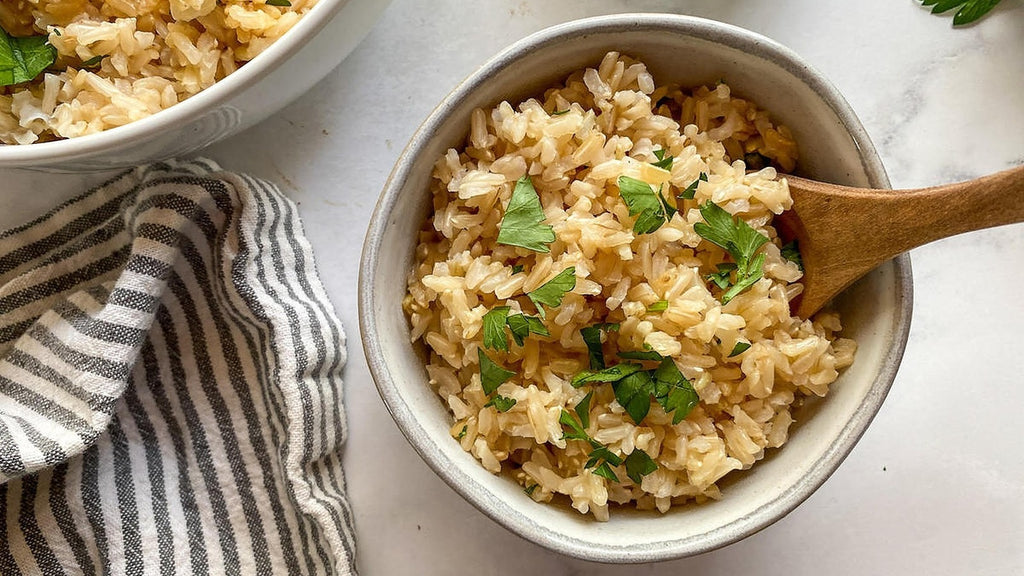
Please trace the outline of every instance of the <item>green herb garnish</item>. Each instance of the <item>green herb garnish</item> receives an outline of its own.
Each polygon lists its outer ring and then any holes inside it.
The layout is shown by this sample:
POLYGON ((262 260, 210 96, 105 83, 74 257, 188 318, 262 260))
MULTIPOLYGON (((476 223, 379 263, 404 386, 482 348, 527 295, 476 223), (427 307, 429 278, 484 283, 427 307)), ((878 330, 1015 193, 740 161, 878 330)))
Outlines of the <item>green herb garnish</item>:
POLYGON ((658 466, 645 451, 637 448, 624 459, 627 475, 633 482, 639 485, 643 477, 657 470, 658 466))
POLYGON ((595 371, 599 371, 606 368, 602 347, 601 336, 601 331, 609 332, 618 330, 619 324, 606 324, 598 324, 586 327, 580 330, 581 335, 588 349, 590 370, 595 371))
POLYGON ((509 351, 508 340, 505 330, 509 310, 509 306, 501 306, 493 309, 485 314, 482 319, 483 327, 483 343, 486 348, 497 350, 509 351))
POLYGON ((766 236, 756 231, 740 218, 733 216, 713 202, 709 201, 700 206, 700 212, 705 221, 694 224, 694 230, 702 237, 723 249, 734 258, 736 266, 736 278, 731 287, 722 295, 722 304, 728 303, 731 299, 757 282, 763 275, 762 267, 765 258, 765 254, 754 255, 769 240, 766 236))
POLYGON ((292 6, 290 0, 265 0, 267 5, 283 7, 288 7, 292 6))
POLYGON ((591 391, 573 408, 579 419, 583 428, 589 427, 589 409, 591 400, 593 395, 593 391, 591 391))
POLYGON ((676 209, 670 204, 660 191, 655 191, 652 186, 641 180, 621 175, 617 181, 620 193, 629 210, 629 214, 637 217, 633 227, 634 233, 639 234, 651 233, 657 230, 663 225, 676 213, 676 209))
POLYGON ((653 387, 651 394, 662 407, 666 413, 673 413, 672 423, 677 424, 686 418, 699 401, 699 397, 689 380, 680 372, 674 361, 670 358, 665 358, 653 374, 653 387))
POLYGON ((654 386, 653 380, 650 373, 645 371, 637 371, 612 384, 616 400, 626 411, 636 424, 640 424, 649 412, 651 401, 650 397, 654 386))
POLYGON ((979 19, 989 12, 998 4, 1000 0, 922 0, 923 6, 932 6, 932 13, 936 14, 941 13, 957 8, 960 8, 955 14, 953 20, 953 26, 959 26, 969 24, 979 19))
POLYGON ((796 264, 800 271, 804 271, 801 254, 800 254, 797 240, 793 240, 785 245, 781 248, 781 255, 786 259, 796 264))
POLYGON ((737 269, 737 265, 733 263, 721 263, 717 265, 718 272, 707 275, 706 278, 715 284, 720 288, 724 290, 729 287, 732 272, 737 269))
POLYGON ((500 412, 504 413, 511 409, 517 402, 515 399, 505 397, 499 394, 497 394, 488 402, 483 407, 493 406, 500 412))
POLYGON ((531 292, 527 293, 528 298, 533 302, 539 313, 541 318, 546 318, 546 313, 542 306, 543 305, 553 308, 560 306, 564 295, 575 288, 576 283, 575 266, 570 266, 550 280, 531 292))
MULTIPOLYGON (((619 466, 623 464, 623 459, 599 442, 590 437, 585 430, 586 425, 578 421, 569 411, 562 409, 559 420, 563 428, 563 440, 579 440, 589 443, 593 449, 588 455, 588 459, 584 466, 585 469, 594 468, 594 474, 616 482, 620 481, 612 469, 613 466, 619 466)), ((579 415, 584 402, 589 405, 590 394, 576 406, 576 411, 579 415)))
POLYGON ((751 347, 751 343, 743 341, 737 341, 728 357, 731 358, 736 356, 746 351, 751 347))
POLYGON ((6 86, 28 82, 34 79, 56 61, 57 51, 48 42, 48 35, 21 37, 12 37, 0 27, 0 86, 6 86))
POLYGON ((517 345, 523 346, 526 337, 531 333, 543 336, 550 336, 550 333, 539 318, 522 314, 507 316, 506 322, 517 345))
POLYGON ((568 107, 567 109, 559 111, 555 111, 550 114, 550 116, 560 116, 568 113, 570 110, 568 107))
POLYGON ((533 484, 523 489, 525 490, 524 491, 528 496, 532 496, 534 492, 538 486, 538 484, 533 484))
POLYGON ((547 245, 555 240, 555 235, 552 226, 544 224, 545 216, 537 193, 529 176, 523 176, 517 182, 500 226, 497 243, 516 246, 537 252, 547 253, 551 250, 547 245))
POLYGON ((690 200, 694 199, 696 191, 700 182, 704 181, 704 182, 708 181, 707 173, 701 172, 698 178, 695 180, 683 190, 681 194, 677 196, 677 199, 690 200))
POLYGON ((82 62, 82 68, 94 68, 99 66, 102 61, 108 55, 97 55, 82 62))
POLYGON ((650 163, 659 168, 670 171, 673 165, 674 157, 667 155, 665 149, 660 149, 653 152, 658 161, 650 163))
POLYGON ((461 440, 466 436, 468 428, 468 425, 464 425, 459 433, 456 437, 457 440, 461 440))
POLYGON ((647 307, 647 312, 654 313, 667 311, 669 304, 667 300, 660 300, 652 304, 647 307))
POLYGON ((524 270, 524 266, 520 264, 519 264, 512 266, 512 271, 513 275, 521 272, 524 270))
POLYGON ((578 388, 584 385, 594 383, 606 383, 618 381, 633 373, 643 370, 643 367, 639 365, 626 363, 608 367, 599 371, 585 371, 576 375, 571 382, 572 387, 578 388))
POLYGON ((478 356, 481 381, 481 385, 486 395, 489 396, 496 391, 499 386, 515 375, 515 372, 507 370, 496 364, 484 353, 483 349, 478 348, 478 356))
POLYGON ((621 351, 617 354, 620 358, 645 361, 661 361, 665 358, 657 352, 649 349, 646 349, 642 351, 621 351))

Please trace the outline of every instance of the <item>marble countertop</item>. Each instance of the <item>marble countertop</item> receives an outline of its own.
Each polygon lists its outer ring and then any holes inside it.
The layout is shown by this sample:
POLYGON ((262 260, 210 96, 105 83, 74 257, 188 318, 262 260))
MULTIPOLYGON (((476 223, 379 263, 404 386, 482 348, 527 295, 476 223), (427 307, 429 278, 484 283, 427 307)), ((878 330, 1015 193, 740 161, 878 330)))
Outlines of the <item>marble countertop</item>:
MULTIPOLYGON (((357 333, 356 280, 363 233, 378 194, 401 149, 430 110, 457 82, 506 45, 546 26, 585 16, 628 11, 676 12, 712 18, 758 31, 794 49, 838 86, 860 117, 879 150, 895 187, 926 186, 974 177, 1024 163, 1024 0, 1005 0, 989 17, 966 29, 951 29, 949 17, 931 16, 913 0, 793 0, 782 3, 748 0, 595 0, 580 2, 549 0, 395 0, 358 49, 323 82, 275 117, 205 152, 225 167, 275 181, 298 203, 328 291, 348 331, 350 352, 346 375, 346 402, 351 431, 344 457, 359 537, 359 563, 363 574, 584 574, 588 575, 661 574, 1024 574, 1024 451, 1020 446, 1024 367, 1018 334, 1024 327, 1024 224, 973 233, 935 243, 912 252, 916 291, 913 326, 904 361, 888 399, 860 443, 833 477, 802 506, 773 526, 737 544, 694 558, 640 567, 600 565, 562 557, 516 537, 478 512, 432 473, 409 446, 389 416, 369 376, 357 333)), ((97 175, 47 175, 1 170, 5 227, 43 211, 101 178, 97 175)))

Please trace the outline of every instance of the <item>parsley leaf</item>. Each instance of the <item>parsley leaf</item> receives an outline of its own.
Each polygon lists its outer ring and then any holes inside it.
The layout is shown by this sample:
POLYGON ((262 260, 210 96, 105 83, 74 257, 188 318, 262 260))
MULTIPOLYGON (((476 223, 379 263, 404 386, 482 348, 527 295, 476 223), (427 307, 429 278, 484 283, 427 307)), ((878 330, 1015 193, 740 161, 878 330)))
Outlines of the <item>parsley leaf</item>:
POLYGON ((598 371, 602 370, 606 368, 602 347, 601 336, 601 331, 609 332, 618 329, 618 325, 604 324, 598 324, 580 329, 580 332, 588 349, 589 361, 591 370, 598 371))
POLYGON ((647 312, 654 313, 667 311, 669 304, 667 300, 660 300, 652 304, 647 307, 647 312))
POLYGON ((681 194, 677 196, 677 199, 690 200, 694 199, 696 191, 701 181, 708 182, 708 175, 702 171, 698 178, 685 188, 681 194))
POLYGON ((626 411, 636 424, 640 424, 649 411, 651 403, 650 399, 653 382, 650 373, 643 371, 636 371, 612 384, 616 400, 626 411))
POLYGON ((485 314, 482 319, 483 327, 483 343, 486 348, 497 350, 509 351, 508 341, 505 329, 509 310, 509 306, 501 306, 493 309, 485 314))
POLYGON ((552 116, 560 116, 568 113, 572 109, 568 108, 567 109, 559 111, 554 111, 549 115, 552 116))
POLYGON ((97 55, 82 62, 82 67, 87 68, 91 68, 98 67, 106 55, 97 55))
POLYGON ((620 482, 617 476, 606 461, 599 466, 595 469, 594 474, 615 482, 620 482))
MULTIPOLYGON (((588 456, 588 460, 584 467, 589 469, 602 460, 614 466, 618 466, 622 464, 622 458, 613 453, 605 446, 598 443, 598 445, 588 456)), ((616 476, 613 480, 618 481, 616 476)))
POLYGON ((512 271, 513 275, 521 272, 524 270, 524 266, 520 264, 518 264, 512 266, 512 271))
POLYGON ((552 308, 559 307, 565 294, 575 288, 576 283, 575 266, 570 266, 550 280, 533 291, 526 294, 536 307, 541 318, 546 318, 546 313, 542 307, 542 304, 552 308))
POLYGON ((552 226, 544 224, 545 216, 537 193, 529 177, 524 175, 517 182, 500 226, 497 243, 522 247, 532 251, 546 253, 550 251, 548 244, 555 240, 555 235, 552 226))
POLYGON ((768 238, 751 227, 740 218, 733 216, 713 202, 709 201, 698 207, 705 222, 694 223, 694 229, 700 236, 725 250, 732 256, 736 264, 736 280, 732 287, 721 297, 724 305, 734 297, 752 285, 763 276, 762 266, 765 258, 763 253, 755 257, 755 253, 767 242, 768 238))
POLYGON ((737 341, 728 357, 731 358, 736 356, 746 351, 751 347, 751 343, 743 341, 737 341))
POLYGON ((673 165, 674 157, 667 155, 665 149, 660 149, 653 152, 658 162, 652 162, 651 165, 670 171, 673 165))
POLYGON ((507 317, 505 321, 508 326, 517 345, 523 346, 526 337, 531 333, 543 336, 550 336, 550 333, 538 317, 528 316, 521 314, 512 315, 507 317))
POLYGON ((518 401, 512 398, 508 398, 499 394, 494 396, 491 400, 484 405, 484 407, 493 406, 500 412, 504 413, 511 409, 518 401))
POLYGON ((677 424, 686 418, 699 401, 699 397, 689 381, 680 371, 674 361, 670 358, 664 358, 653 374, 653 385, 651 392, 655 399, 667 413, 674 413, 672 423, 677 424))
POLYGON ((289 7, 292 5, 290 0, 266 0, 266 5, 285 7, 289 7))
POLYGON ((490 395, 497 390, 498 387, 515 375, 515 372, 507 370, 496 364, 484 353, 483 349, 478 348, 478 355, 481 383, 483 389, 486 395, 490 395))
POLYGON ((564 409, 561 410, 559 421, 564 428, 570 429, 567 431, 563 429, 563 440, 581 440, 593 444, 593 441, 579 422, 573 417, 571 413, 564 409))
POLYGON ((645 234, 654 232, 667 222, 675 212, 675 208, 671 207, 660 191, 656 193, 651 185, 641 180, 625 176, 620 176, 617 182, 620 194, 629 209, 629 215, 637 217, 632 228, 635 234, 645 234))
POLYGON ((627 475, 633 482, 639 485, 642 481, 643 477, 657 470, 658 466, 645 451, 637 448, 624 459, 627 475))
POLYGON ((599 371, 585 371, 576 375, 571 382, 572 387, 578 388, 586 384, 608 382, 616 382, 632 374, 643 370, 643 367, 637 364, 624 363, 609 367, 599 371))
POLYGON ((589 427, 589 409, 591 400, 593 395, 593 391, 591 391, 573 408, 579 418, 580 421, 583 428, 589 427))
POLYGON ((12 37, 0 27, 0 86, 6 86, 28 82, 34 79, 56 61, 57 51, 48 42, 48 35, 21 37, 12 37))
POLYGON ((932 13, 936 14, 945 12, 955 8, 959 8, 954 17, 953 22, 953 26, 959 26, 971 23, 981 18, 996 6, 1000 0, 923 0, 923 6, 933 6, 932 13))
POLYGON ((538 484, 533 484, 523 489, 525 490, 524 491, 528 496, 532 496, 534 492, 538 486, 538 484))
POLYGON ((737 269, 736 263, 721 263, 717 265, 718 272, 707 275, 706 278, 711 281, 723 290, 728 288, 730 284, 730 279, 731 273, 737 269))
POLYGON ((464 425, 459 433, 456 437, 457 440, 461 440, 466 436, 468 428, 468 425, 464 425))
POLYGON ((793 240, 785 245, 781 248, 781 255, 786 259, 796 264, 800 271, 804 271, 804 267, 802 261, 797 240, 793 240))

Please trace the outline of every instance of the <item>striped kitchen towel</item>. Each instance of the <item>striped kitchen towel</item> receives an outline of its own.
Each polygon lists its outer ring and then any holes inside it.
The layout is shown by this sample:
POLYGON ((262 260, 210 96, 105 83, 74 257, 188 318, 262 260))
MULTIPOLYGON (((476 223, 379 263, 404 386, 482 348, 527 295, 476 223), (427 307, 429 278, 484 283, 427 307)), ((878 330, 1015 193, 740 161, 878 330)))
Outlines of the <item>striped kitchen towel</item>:
POLYGON ((319 278, 294 205, 269 183, 222 171, 210 161, 155 164, 133 170, 21 227, 0 235, 0 574, 149 575, 354 574, 354 530, 340 461, 346 433, 340 372, 345 361, 344 334, 319 278))

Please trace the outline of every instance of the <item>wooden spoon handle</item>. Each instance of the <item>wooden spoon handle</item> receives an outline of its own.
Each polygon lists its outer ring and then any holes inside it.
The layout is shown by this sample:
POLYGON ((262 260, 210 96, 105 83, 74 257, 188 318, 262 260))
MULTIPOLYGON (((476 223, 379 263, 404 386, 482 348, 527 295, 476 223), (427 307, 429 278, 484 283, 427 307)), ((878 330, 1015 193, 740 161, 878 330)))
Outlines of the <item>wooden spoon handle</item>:
MULTIPOLYGON (((854 236, 850 238, 851 259, 869 258, 878 264, 906 251, 933 241, 966 232, 1024 221, 1024 165, 975 180, 930 188, 896 191, 838 187, 796 178, 791 188, 796 205, 800 203, 800 195, 826 193, 831 197, 823 209, 842 211, 844 220, 849 219, 854 236)), ((814 215, 801 213, 803 220, 814 215)))

